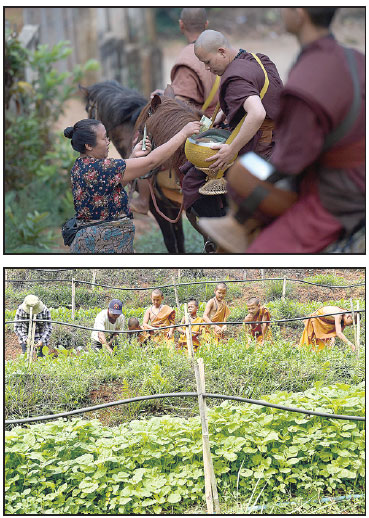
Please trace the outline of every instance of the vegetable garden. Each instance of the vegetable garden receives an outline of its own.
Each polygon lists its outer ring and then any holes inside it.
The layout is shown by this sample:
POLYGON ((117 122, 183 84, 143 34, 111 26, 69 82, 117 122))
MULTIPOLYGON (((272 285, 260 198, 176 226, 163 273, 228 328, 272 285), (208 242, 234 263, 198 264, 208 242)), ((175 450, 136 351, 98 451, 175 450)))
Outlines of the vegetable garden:
MULTIPOLYGON (((152 514, 205 513, 202 431, 193 361, 185 352, 150 346, 142 347, 122 333, 113 355, 83 349, 89 342, 91 332, 81 327, 93 327, 94 317, 114 297, 122 299, 125 317, 136 316, 141 320, 145 309, 150 303, 150 288, 164 284, 165 303, 177 308, 176 323, 182 318, 185 302, 195 295, 200 301, 199 315, 213 294, 215 281, 226 280, 228 288, 227 297, 231 311, 226 344, 205 342, 194 355, 205 364, 206 394, 226 394, 316 412, 364 418, 365 334, 365 290, 363 270, 342 270, 338 272, 294 270, 301 279, 274 271, 269 280, 260 278, 258 270, 248 270, 246 280, 242 271, 221 271, 182 272, 182 279, 171 277, 168 271, 152 271, 97 270, 96 284, 139 289, 123 290, 76 282, 74 303, 71 298, 71 278, 91 282, 91 270, 76 270, 50 274, 52 280, 35 271, 7 270, 5 321, 13 321, 16 307, 29 292, 37 295, 51 310, 51 319, 71 325, 53 324, 51 345, 58 347, 59 357, 48 355, 28 365, 22 354, 5 363, 5 416, 8 421, 60 413, 120 400, 169 393, 194 393, 194 397, 166 397, 95 409, 77 416, 29 424, 7 425, 5 448, 6 514, 152 514), (296 347, 304 325, 303 320, 274 322, 306 316, 322 305, 337 305, 350 310, 351 300, 355 309, 360 308, 360 337, 355 327, 346 328, 345 335, 352 341, 359 339, 358 355, 341 342, 318 353, 296 347), (245 301, 251 294, 260 296, 271 312, 273 339, 260 348, 247 342, 241 323, 247 312, 245 301)), ((221 511, 225 514, 336 514, 354 510, 356 515, 364 512, 364 422, 303 414, 264 406, 205 397, 208 408, 209 440, 221 511)), ((5 331, 5 348, 15 340, 10 323, 5 331)))

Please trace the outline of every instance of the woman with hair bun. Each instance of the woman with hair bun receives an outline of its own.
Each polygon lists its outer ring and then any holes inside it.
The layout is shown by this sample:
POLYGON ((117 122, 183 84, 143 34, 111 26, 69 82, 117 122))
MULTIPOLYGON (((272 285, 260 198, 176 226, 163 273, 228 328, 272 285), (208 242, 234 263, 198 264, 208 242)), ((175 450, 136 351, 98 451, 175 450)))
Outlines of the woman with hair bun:
POLYGON ((92 119, 84 119, 79 121, 72 127, 67 127, 64 131, 64 137, 71 139, 72 148, 80 153, 71 171, 72 188, 77 222, 81 227, 70 246, 71 253, 92 254, 134 253, 133 242, 135 229, 124 186, 132 180, 146 174, 166 161, 190 135, 199 133, 200 127, 200 121, 190 122, 169 141, 152 151, 150 139, 146 138, 146 150, 142 151, 142 141, 138 142, 133 149, 131 156, 127 159, 118 159, 108 158, 109 142, 105 127, 100 121, 92 119))

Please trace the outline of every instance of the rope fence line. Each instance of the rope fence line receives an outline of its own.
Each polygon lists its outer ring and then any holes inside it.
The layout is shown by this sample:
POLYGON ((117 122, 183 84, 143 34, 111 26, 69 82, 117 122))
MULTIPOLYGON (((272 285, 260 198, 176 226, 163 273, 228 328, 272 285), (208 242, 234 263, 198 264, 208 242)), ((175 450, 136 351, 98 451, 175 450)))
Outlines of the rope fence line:
MULTIPOLYGON (((307 320, 315 318, 319 318, 329 316, 348 314, 352 314, 352 311, 348 310, 344 312, 339 312, 322 315, 316 315, 283 319, 260 321, 252 321, 247 322, 241 321, 215 322, 207 323, 208 322, 196 323, 196 326, 235 325, 248 325, 266 323, 281 323, 285 322, 307 320)), ((121 334, 128 334, 145 332, 159 330, 183 327, 190 325, 188 324, 175 324, 168 326, 164 326, 152 329, 116 331, 108 330, 101 330, 89 327, 54 320, 38 319, 35 322, 48 322, 67 326, 77 328, 94 331, 101 332, 121 334)), ((29 319, 19 319, 21 320, 5 321, 4 325, 14 324, 20 322, 29 322, 29 319)), ((365 313, 367 310, 355 310, 355 313, 365 313)))
MULTIPOLYGON (((198 397, 200 393, 194 392, 182 392, 178 393, 168 393, 143 396, 139 396, 132 398, 110 402, 56 414, 11 420, 5 420, 5 424, 23 424, 38 421, 42 421, 56 419, 66 417, 73 415, 95 411, 105 408, 142 401, 167 398, 172 397, 198 397)), ((344 420, 365 421, 365 417, 357 416, 334 414, 303 409, 294 407, 290 407, 261 400, 255 400, 241 397, 210 393, 201 393, 203 397, 217 399, 231 400, 241 402, 245 402, 254 405, 264 406, 286 411, 321 417, 344 420)))
POLYGON ((252 282, 277 281, 288 281, 307 284, 322 287, 342 289, 363 286, 365 286, 365 282, 351 285, 326 285, 298 279, 286 278, 281 278, 248 279, 238 280, 223 280, 214 281, 210 280, 204 281, 196 281, 183 283, 169 284, 151 287, 135 287, 131 288, 125 287, 120 287, 96 283, 75 279, 42 279, 28 280, 6 279, 5 282, 20 283, 51 282, 63 282, 83 284, 108 288, 116 290, 129 291, 140 291, 157 289, 192 285, 211 284, 247 283, 252 282))

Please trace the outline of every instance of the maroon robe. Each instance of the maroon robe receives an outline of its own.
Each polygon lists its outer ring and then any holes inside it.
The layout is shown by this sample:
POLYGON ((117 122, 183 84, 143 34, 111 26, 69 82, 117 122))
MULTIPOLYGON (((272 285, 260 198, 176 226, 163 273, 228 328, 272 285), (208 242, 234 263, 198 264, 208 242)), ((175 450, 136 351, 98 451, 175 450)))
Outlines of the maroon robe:
POLYGON ((352 80, 344 50, 330 34, 315 41, 303 49, 291 71, 285 88, 281 96, 281 105, 276 128, 277 141, 271 161, 278 170, 292 176, 300 175, 299 199, 289 210, 264 230, 247 249, 247 253, 317 253, 339 238, 343 229, 350 233, 365 216, 365 159, 364 150, 365 124, 365 56, 355 50, 362 95, 362 105, 359 116, 353 126, 343 138, 326 151, 322 150, 327 135, 339 125, 350 108, 353 96, 352 80))
MULTIPOLYGON (((248 97, 260 94, 265 82, 265 75, 259 64, 249 52, 242 52, 228 65, 221 79, 219 93, 219 100, 221 108, 228 120, 231 132, 245 114, 243 105, 248 97)), ((269 87, 262 101, 266 114, 266 120, 270 123, 274 120, 279 110, 279 98, 283 85, 275 65, 266 55, 258 53, 257 55, 261 61, 268 75, 269 81, 269 87)), ((182 188, 185 209, 189 208, 195 201, 201 197, 198 190, 206 181, 207 176, 192 166, 183 179, 182 188)), ((274 131, 271 142, 263 142, 263 130, 259 129, 253 138, 240 150, 239 155, 253 150, 266 159, 270 157, 274 144, 274 131)), ((182 168, 183 173, 189 168, 188 164, 182 168)))

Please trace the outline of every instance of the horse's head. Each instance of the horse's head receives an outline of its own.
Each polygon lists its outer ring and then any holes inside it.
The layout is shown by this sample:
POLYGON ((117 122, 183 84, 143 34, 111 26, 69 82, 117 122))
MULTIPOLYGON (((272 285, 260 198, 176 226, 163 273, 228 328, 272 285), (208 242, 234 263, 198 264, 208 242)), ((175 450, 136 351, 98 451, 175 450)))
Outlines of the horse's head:
MULTIPOLYGON (((144 126, 146 125, 148 136, 152 138, 154 147, 157 147, 167 142, 188 123, 195 120, 200 120, 202 115, 201 111, 195 108, 190 104, 184 101, 174 98, 174 93, 167 88, 162 96, 154 95, 150 102, 143 108, 137 120, 135 127, 135 132, 139 132, 140 138, 142 138, 144 126)), ((183 144, 163 167, 178 169, 186 160, 183 144)))
POLYGON ((105 81, 91 85, 86 88, 80 86, 80 90, 83 92, 86 104, 85 108, 89 118, 94 118, 101 121, 105 128, 115 147, 122 157, 125 158, 129 155, 132 144, 132 136, 133 130, 137 117, 141 110, 146 104, 146 100, 140 93, 135 90, 123 87, 117 81, 105 81))

